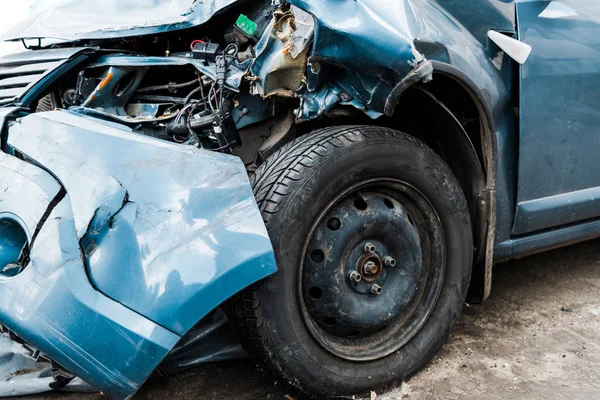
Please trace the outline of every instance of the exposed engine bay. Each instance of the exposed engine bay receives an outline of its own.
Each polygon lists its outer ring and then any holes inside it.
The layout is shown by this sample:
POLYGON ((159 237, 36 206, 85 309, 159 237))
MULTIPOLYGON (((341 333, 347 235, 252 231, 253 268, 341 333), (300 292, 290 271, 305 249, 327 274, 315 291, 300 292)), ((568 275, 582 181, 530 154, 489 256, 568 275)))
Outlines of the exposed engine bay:
MULTIPOLYGON (((295 137, 298 124, 324 116, 369 119, 392 113, 396 101, 407 82, 431 78, 432 67, 412 44, 405 46, 398 39, 406 36, 401 30, 393 40, 396 53, 410 59, 399 64, 391 53, 389 60, 368 60, 364 70, 345 64, 356 60, 345 57, 372 39, 381 37, 376 30, 339 36, 347 48, 338 48, 337 39, 318 40, 319 23, 322 31, 337 18, 325 6, 300 4, 302 8, 284 1, 245 2, 215 10, 206 23, 190 28, 145 35, 71 40, 41 47, 42 39, 20 39, 34 51, 21 54, 24 58, 0 68, 0 105, 22 105, 35 112, 63 109, 126 125, 139 134, 204 149, 238 155, 251 171, 283 144, 295 137), (26 100, 17 97, 33 85, 36 93, 27 93, 26 100), (65 58, 59 68, 54 63, 58 51, 65 58)), ((345 4, 352 9, 365 8, 364 4, 345 4)), ((192 7, 205 7, 201 1, 192 7)), ((390 45, 377 38, 388 49, 390 45)))
MULTIPOLYGON (((244 128, 266 121, 279 126, 278 132, 289 133, 294 116, 286 110, 298 109, 299 103, 296 93, 306 82, 305 72, 308 61, 308 49, 313 40, 314 22, 310 14, 289 5, 267 5, 260 3, 245 8, 242 15, 238 10, 218 16, 215 21, 192 32, 184 31, 179 34, 137 37, 119 40, 119 44, 111 40, 102 40, 85 43, 86 48, 98 48, 94 60, 54 83, 45 96, 39 99, 35 108, 37 112, 58 109, 68 109, 91 116, 127 125, 135 132, 160 139, 220 152, 233 153, 245 143, 244 128), (285 117, 274 118, 280 111, 285 117)), ((257 154, 256 145, 264 146, 267 137, 250 140, 255 146, 248 154, 257 154)), ((248 165, 255 161, 248 155, 244 160, 248 165)), ((274 144, 269 142, 263 151, 274 144)))

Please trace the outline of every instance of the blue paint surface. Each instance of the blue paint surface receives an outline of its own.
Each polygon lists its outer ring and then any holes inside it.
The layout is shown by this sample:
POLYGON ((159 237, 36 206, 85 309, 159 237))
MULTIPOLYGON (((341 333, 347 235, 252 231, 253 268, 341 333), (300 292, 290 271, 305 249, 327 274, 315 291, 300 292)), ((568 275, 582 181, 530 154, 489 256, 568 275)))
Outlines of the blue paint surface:
POLYGON ((32 246, 31 261, 20 274, 13 278, 0 277, 0 322, 73 373, 114 398, 125 398, 134 393, 184 334, 209 312, 233 294, 276 270, 272 248, 253 196, 243 164, 233 157, 172 144, 138 135, 119 125, 63 111, 34 114, 19 119, 9 129, 9 146, 52 171, 52 176, 38 167, 1 152, 0 197, 1 210, 19 215, 29 232, 40 230, 32 246), (57 197, 63 187, 65 195, 57 197), (56 206, 47 214, 52 203, 56 206))
POLYGON ((271 244, 253 196, 244 166, 236 157, 169 143, 137 134, 123 126, 68 112, 61 111, 28 115, 11 127, 8 144, 51 170, 66 189, 71 199, 76 229, 86 258, 87 270, 91 281, 98 290, 151 320, 182 336, 205 315, 233 294, 276 270, 271 244))
POLYGON ((600 123, 600 93, 596 89, 600 83, 600 8, 596 3, 571 0, 517 2, 520 38, 534 48, 529 59, 521 68, 519 179, 517 213, 513 234, 524 234, 588 219, 600 217, 600 177, 597 172, 600 168, 600 160, 597 149, 600 145, 599 127, 600 123))
POLYGON ((18 40, 24 38, 50 38, 68 40, 118 38, 175 31, 200 25, 240 0, 139 0, 125 2, 121 0, 105 0, 101 2, 94 2, 75 0, 58 1, 50 0, 51 7, 41 1, 28 18, 18 24, 0 36, 0 40, 18 40))
MULTIPOLYGON (((0 321, 7 327, 86 381, 115 398, 125 398, 136 391, 180 338, 175 334, 97 292, 89 283, 82 260, 69 195, 59 200, 41 228, 32 249, 31 260, 23 272, 14 277, 0 276, 0 321)), ((3 210, 20 216, 29 232, 34 232, 49 206, 61 191, 61 185, 42 169, 0 152, 0 189, 3 210)))

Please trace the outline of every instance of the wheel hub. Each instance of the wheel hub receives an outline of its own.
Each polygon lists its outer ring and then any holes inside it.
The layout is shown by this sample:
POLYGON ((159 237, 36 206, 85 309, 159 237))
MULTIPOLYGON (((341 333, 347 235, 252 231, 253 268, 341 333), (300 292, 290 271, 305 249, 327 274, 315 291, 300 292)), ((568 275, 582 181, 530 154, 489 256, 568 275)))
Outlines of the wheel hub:
POLYGON ((397 320, 404 318, 403 313, 416 292, 421 274, 421 249, 418 231, 409 218, 407 210, 395 199, 382 193, 362 193, 345 199, 331 209, 316 229, 309 244, 303 272, 303 288, 306 307, 313 320, 324 330, 330 334, 343 339, 353 339, 366 338, 385 329, 397 320))
POLYGON ((362 278, 367 282, 372 282, 378 279, 382 272, 383 268, 381 260, 376 253, 367 253, 361 257, 359 261, 357 266, 357 270, 360 271, 362 278))

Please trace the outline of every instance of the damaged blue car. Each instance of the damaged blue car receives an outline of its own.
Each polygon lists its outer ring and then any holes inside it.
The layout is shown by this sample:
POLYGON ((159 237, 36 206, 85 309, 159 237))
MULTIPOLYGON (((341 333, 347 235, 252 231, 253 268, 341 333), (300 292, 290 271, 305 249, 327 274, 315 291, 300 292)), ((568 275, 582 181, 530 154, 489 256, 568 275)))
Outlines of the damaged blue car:
POLYGON ((3 35, 2 40, 21 41, 29 50, 0 58, 0 328, 29 349, 32 357, 52 361, 55 390, 78 377, 114 399, 129 399, 154 372, 171 373, 205 362, 239 356, 244 348, 268 373, 308 397, 325 398, 356 395, 411 376, 425 366, 447 339, 466 301, 482 302, 490 295, 493 263, 600 236, 600 179, 597 175, 600 116, 594 83, 600 69, 593 60, 600 45, 600 8, 592 2, 531 0, 329 0, 150 0, 90 2, 67 0, 42 3, 30 18, 3 35))

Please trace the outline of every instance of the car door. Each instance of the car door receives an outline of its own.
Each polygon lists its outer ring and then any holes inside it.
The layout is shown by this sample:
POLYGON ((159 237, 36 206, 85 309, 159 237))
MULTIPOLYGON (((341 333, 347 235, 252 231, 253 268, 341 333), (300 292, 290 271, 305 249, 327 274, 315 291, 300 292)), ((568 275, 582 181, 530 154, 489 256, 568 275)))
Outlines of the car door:
POLYGON ((513 234, 520 235, 600 217, 600 157, 597 152, 600 147, 600 50, 600 0, 566 0, 558 1, 536 0, 518 0, 516 4, 517 10, 519 39, 532 46, 531 56, 520 70, 520 132, 518 198, 513 234))

